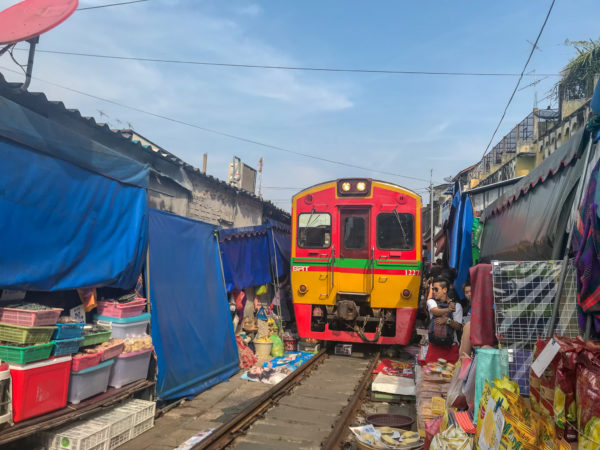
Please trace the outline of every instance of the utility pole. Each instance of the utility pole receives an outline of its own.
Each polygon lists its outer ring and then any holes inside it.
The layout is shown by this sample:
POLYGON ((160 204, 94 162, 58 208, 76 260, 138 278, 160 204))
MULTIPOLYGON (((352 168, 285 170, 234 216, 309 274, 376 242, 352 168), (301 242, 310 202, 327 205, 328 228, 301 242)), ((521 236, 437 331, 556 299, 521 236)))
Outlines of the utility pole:
POLYGON ((430 269, 433 264, 434 252, 434 245, 433 247, 434 239, 434 214, 433 185, 433 169, 431 169, 430 176, 430 218, 431 222, 430 233, 430 269))
POLYGON ((262 199, 262 181, 263 163, 263 159, 261 156, 259 160, 258 180, 258 197, 262 199))

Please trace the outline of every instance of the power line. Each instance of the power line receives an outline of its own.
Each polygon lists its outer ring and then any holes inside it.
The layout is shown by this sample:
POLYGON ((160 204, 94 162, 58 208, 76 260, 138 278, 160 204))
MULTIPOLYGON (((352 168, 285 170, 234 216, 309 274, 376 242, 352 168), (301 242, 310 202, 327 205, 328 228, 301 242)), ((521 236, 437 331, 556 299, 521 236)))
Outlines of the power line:
MULTIPOLYGON (((194 65, 239 68, 273 69, 278 70, 333 72, 365 73, 388 74, 411 75, 450 76, 477 76, 494 77, 553 76, 560 76, 560 74, 521 74, 515 73, 469 72, 433 71, 382 70, 384 69, 364 69, 342 68, 315 67, 297 66, 280 66, 256 64, 224 63, 205 61, 150 58, 100 54, 54 50, 48 50, 36 49, 36 52, 62 55, 106 59, 149 62, 173 64, 194 65)), ((28 51, 28 49, 17 48, 23 51, 28 51)), ((140 1, 149 1, 147 0, 137 0, 140 1)))
MULTIPOLYGON (((370 172, 383 174, 401 178, 411 179, 419 181, 429 181, 423 178, 416 177, 375 169, 367 168, 362 166, 334 160, 289 149, 282 147, 261 142, 254 139, 247 138, 229 133, 223 132, 205 127, 145 110, 91 94, 53 82, 36 77, 31 78, 81 95, 82 95, 144 114, 207 132, 213 134, 226 137, 247 143, 300 156, 341 166, 363 170, 370 172)), ((1 66, 0 68, 16 74, 20 72, 1 66)))
MULTIPOLYGON (((515 87, 505 107, 499 122, 491 137, 487 146, 484 152, 483 157, 485 156, 492 143, 494 138, 504 119, 507 111, 519 87, 521 81, 524 75, 528 65, 537 47, 540 38, 546 25, 556 0, 552 0, 552 2, 547 13, 544 21, 540 29, 536 39, 532 47, 529 55, 526 61, 522 71, 518 79, 515 87)), ((536 76, 542 76, 546 74, 536 74, 536 76)))
POLYGON ((97 9, 109 7, 126 5, 136 3, 146 2, 150 0, 133 0, 131 1, 122 2, 116 3, 106 4, 102 5, 87 7, 78 8, 77 11, 89 10, 93 9, 97 9))

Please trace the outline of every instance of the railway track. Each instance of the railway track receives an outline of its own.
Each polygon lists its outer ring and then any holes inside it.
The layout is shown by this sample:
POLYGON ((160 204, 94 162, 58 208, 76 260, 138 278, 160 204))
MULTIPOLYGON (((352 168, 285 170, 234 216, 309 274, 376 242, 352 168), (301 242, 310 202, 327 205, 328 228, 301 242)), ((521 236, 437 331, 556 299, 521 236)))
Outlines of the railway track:
POLYGON ((340 447, 349 425, 365 394, 369 384, 371 373, 379 358, 379 353, 361 357, 329 355, 324 349, 289 376, 257 399, 232 420, 220 427, 204 441, 197 445, 195 449, 219 449, 228 448, 241 450, 296 449, 332 449, 340 447))

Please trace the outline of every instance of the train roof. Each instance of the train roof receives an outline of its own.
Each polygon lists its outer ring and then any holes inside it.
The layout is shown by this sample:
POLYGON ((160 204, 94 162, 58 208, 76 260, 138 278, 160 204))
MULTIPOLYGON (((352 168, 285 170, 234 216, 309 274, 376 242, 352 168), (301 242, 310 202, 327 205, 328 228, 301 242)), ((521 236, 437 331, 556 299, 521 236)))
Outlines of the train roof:
MULTIPOLYGON (((318 187, 322 186, 324 187, 329 184, 333 184, 334 185, 341 180, 343 180, 346 178, 342 178, 338 179, 330 180, 324 182, 318 183, 314 185, 307 187, 293 195, 292 199, 302 194, 307 191, 312 190, 318 187)), ((366 178, 363 179, 369 180, 373 183, 378 183, 385 184, 391 186, 395 188, 404 190, 420 198, 422 197, 416 192, 403 186, 401 186, 391 182, 381 180, 366 178)), ((350 177, 353 179, 357 179, 360 177, 350 177)))

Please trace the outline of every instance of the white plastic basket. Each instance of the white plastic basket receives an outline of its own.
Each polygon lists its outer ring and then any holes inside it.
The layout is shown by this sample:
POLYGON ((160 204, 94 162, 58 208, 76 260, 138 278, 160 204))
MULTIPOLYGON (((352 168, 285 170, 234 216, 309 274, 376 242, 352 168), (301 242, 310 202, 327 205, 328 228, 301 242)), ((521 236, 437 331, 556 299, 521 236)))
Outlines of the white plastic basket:
POLYGON ((134 399, 127 402, 122 406, 116 409, 119 411, 127 411, 133 415, 133 422, 134 426, 139 424, 150 418, 154 418, 155 413, 156 403, 154 402, 137 399, 134 399))
POLYGON ((130 431, 134 424, 134 416, 128 412, 120 411, 116 408, 94 417, 94 420, 106 424, 110 426, 110 432, 109 436, 111 439, 124 433, 130 431))
POLYGON ((46 439, 47 447, 65 450, 92 450, 108 448, 108 443, 110 435, 110 426, 104 423, 96 421, 92 419, 75 425, 70 425, 57 430, 45 433, 46 439), (106 443, 106 448, 101 445, 106 443))
POLYGON ((132 437, 132 433, 133 429, 129 429, 123 432, 112 437, 111 437, 109 445, 109 450, 112 450, 120 446, 129 441, 132 437))
POLYGON ((139 424, 135 425, 132 430, 131 436, 131 440, 132 439, 151 429, 154 425, 154 415, 150 418, 145 420, 139 424))
MULTIPOLYGON (((109 441, 105 441, 105 442, 100 443, 88 449, 89 450, 109 450, 109 441)), ((60 447, 50 447, 49 450, 62 450, 62 448, 60 447)))

